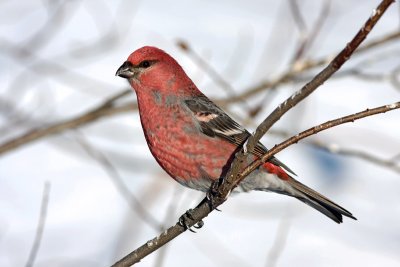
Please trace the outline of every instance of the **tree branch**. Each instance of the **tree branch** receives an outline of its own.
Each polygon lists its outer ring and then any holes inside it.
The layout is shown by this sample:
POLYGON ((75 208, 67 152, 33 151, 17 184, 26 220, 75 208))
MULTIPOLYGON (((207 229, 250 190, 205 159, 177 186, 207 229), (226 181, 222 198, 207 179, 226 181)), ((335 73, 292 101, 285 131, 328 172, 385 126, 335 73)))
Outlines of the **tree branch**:
MULTIPOLYGON (((264 81, 252 87, 240 94, 235 97, 224 99, 219 100, 219 103, 225 105, 238 102, 244 99, 254 96, 259 93, 263 91, 267 88, 273 88, 279 85, 284 84, 289 82, 300 73, 323 65, 329 63, 332 58, 331 54, 315 60, 310 60, 298 61, 292 68, 275 79, 271 81, 264 81)), ((387 43, 391 41, 396 40, 400 38, 400 31, 396 31, 383 36, 379 38, 374 39, 365 45, 358 48, 353 54, 360 54, 387 43)))
POLYGON ((123 90, 112 97, 99 106, 91 110, 84 114, 71 119, 56 123, 46 127, 31 130, 24 134, 4 143, 0 147, 0 155, 7 152, 17 148, 21 146, 39 139, 49 135, 59 133, 68 129, 74 129, 103 117, 112 115, 114 114, 129 111, 127 110, 137 109, 137 103, 132 103, 123 105, 116 107, 114 105, 117 100, 126 95, 127 90, 123 90))
MULTIPOLYGON (((318 140, 311 140, 311 141, 304 143, 317 149, 333 154, 341 156, 345 156, 366 161, 380 167, 386 168, 397 173, 400 173, 400 163, 396 162, 396 157, 400 157, 400 155, 392 156, 393 157, 384 158, 380 157, 368 152, 356 149, 351 149, 344 147, 342 147, 334 143, 324 143, 318 140)), ((288 138, 292 136, 287 131, 279 130, 275 130, 271 129, 267 134, 272 134, 284 138, 288 138)))
POLYGON ((32 267, 34 264, 40 245, 42 238, 46 220, 47 214, 47 210, 49 201, 50 189, 51 184, 49 182, 45 182, 42 197, 40 212, 38 223, 37 227, 34 241, 32 246, 30 252, 27 262, 25 265, 27 267, 32 267))
POLYGON ((320 149, 328 152, 334 154, 345 156, 354 157, 374 164, 378 166, 385 167, 390 170, 391 170, 400 174, 400 164, 396 163, 395 159, 391 158, 388 159, 382 158, 364 151, 342 148, 336 145, 327 145, 320 142, 315 141, 310 144, 320 149))
POLYGON ((150 213, 146 209, 136 197, 136 196, 131 193, 129 189, 124 182, 122 178, 119 174, 116 168, 106 156, 101 151, 94 148, 85 137, 83 134, 76 130, 76 141, 87 153, 90 156, 99 163, 106 172, 110 178, 114 185, 118 191, 126 201, 131 209, 138 215, 138 217, 155 230, 162 230, 163 228, 162 224, 150 213))
POLYGON ((346 123, 353 122, 356 120, 381 113, 385 113, 392 110, 399 109, 400 107, 400 101, 392 104, 388 105, 381 106, 376 108, 370 109, 350 115, 333 120, 324 123, 311 128, 296 135, 277 145, 276 145, 258 160, 249 165, 244 171, 240 173, 240 179, 236 180, 236 184, 238 184, 249 174, 266 161, 273 155, 291 145, 311 135, 313 135, 327 129, 346 123))
POLYGON ((287 214, 282 217, 280 222, 278 226, 277 232, 273 243, 268 253, 267 262, 266 266, 269 267, 273 267, 277 265, 277 262, 283 251, 287 243, 287 241, 292 220, 291 219, 291 215, 287 214))

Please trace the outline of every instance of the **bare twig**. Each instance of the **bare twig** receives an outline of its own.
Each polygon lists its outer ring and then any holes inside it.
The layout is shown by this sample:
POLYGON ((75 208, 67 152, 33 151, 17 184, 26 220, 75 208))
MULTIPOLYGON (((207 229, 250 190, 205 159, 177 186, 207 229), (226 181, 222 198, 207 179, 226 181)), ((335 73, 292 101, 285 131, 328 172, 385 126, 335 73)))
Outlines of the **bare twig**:
POLYGON ((39 139, 46 136, 58 133, 68 129, 73 129, 94 121, 100 118, 118 113, 129 111, 137 108, 137 103, 127 104, 115 107, 114 102, 120 98, 126 95, 126 90, 124 90, 111 97, 102 104, 95 108, 82 115, 68 120, 53 124, 49 126, 37 129, 32 130, 24 134, 4 143, 0 147, 0 155, 6 152, 10 151, 19 147, 26 144, 39 139))
POLYGON ((62 24, 66 24, 70 18, 72 18, 73 12, 69 13, 67 17, 65 13, 66 13, 67 5, 71 5, 71 2, 63 0, 65 1, 59 1, 56 6, 52 6, 51 14, 47 19, 46 23, 25 42, 24 47, 29 47, 29 49, 24 50, 25 54, 23 55, 29 57, 33 51, 37 51, 49 41, 52 40, 55 34, 59 33, 62 24))
MULTIPOLYGON (((182 196, 182 192, 180 187, 176 187, 170 200, 170 202, 168 206, 164 220, 164 223, 169 223, 174 217, 177 212, 177 206, 180 201, 182 196)), ((154 264, 154 267, 162 267, 164 263, 168 247, 169 246, 165 246, 158 251, 158 256, 154 264)))
MULTIPOLYGON (((383 44, 385 44, 398 39, 400 38, 400 31, 398 30, 383 36, 379 38, 374 39, 362 46, 358 48, 355 54, 359 54, 364 53, 383 44)), ((308 69, 309 69, 326 64, 329 60, 329 57, 325 57, 315 60, 310 60, 302 62, 302 64, 298 64, 297 66, 299 70, 308 69)))
POLYGON ((383 113, 400 108, 400 101, 392 104, 370 109, 350 115, 333 120, 327 122, 311 128, 296 135, 279 144, 274 146, 268 153, 264 155, 258 160, 249 165, 244 171, 240 173, 241 178, 236 181, 237 184, 241 182, 245 177, 253 171, 270 157, 269 155, 271 151, 274 151, 273 155, 277 153, 274 149, 279 148, 278 152, 289 146, 296 143, 300 140, 324 130, 346 123, 353 122, 356 120, 381 113, 383 113))
POLYGON ((307 26, 303 17, 300 10, 297 0, 289 0, 289 5, 291 13, 296 25, 297 25, 300 35, 306 35, 307 30, 307 26))
POLYGON ((275 236, 275 239, 268 254, 266 267, 272 267, 276 266, 276 264, 282 252, 285 247, 287 240, 291 224, 291 220, 289 216, 286 214, 282 218, 279 224, 277 232, 275 236))
MULTIPOLYGON (((227 99, 222 99, 218 101, 221 105, 225 105, 238 102, 242 100, 253 96, 263 91, 268 88, 272 88, 289 82, 300 73, 323 65, 329 63, 333 56, 326 56, 319 59, 302 61, 295 64, 294 68, 284 73, 278 77, 271 81, 263 81, 256 85, 249 88, 242 93, 238 94, 236 97, 232 97, 227 99)), ((400 31, 397 30, 393 32, 373 40, 362 46, 357 49, 354 53, 354 55, 358 55, 364 52, 368 51, 372 49, 400 38, 400 31)))
POLYGON ((161 223, 155 218, 144 208, 140 202, 129 190, 126 186, 119 174, 117 170, 114 166, 103 153, 93 147, 86 139, 82 133, 78 133, 76 137, 77 143, 95 160, 103 167, 119 192, 124 198, 127 202, 129 206, 134 211, 138 214, 140 219, 141 219, 155 230, 162 230, 163 228, 161 223))
POLYGON ((49 202, 50 189, 51 185, 49 182, 45 182, 42 197, 40 212, 38 223, 34 240, 33 245, 32 245, 28 259, 25 265, 27 267, 31 267, 34 265, 37 254, 40 247, 41 242, 46 221, 48 204, 49 202))
POLYGON ((379 158, 379 157, 369 153, 362 151, 351 149, 342 148, 336 145, 326 145, 319 142, 312 142, 311 144, 321 149, 331 153, 340 155, 353 157, 367 161, 376 165, 384 167, 398 173, 400 173, 400 164, 396 163, 396 161, 392 158, 387 159, 379 158))
MULTIPOLYGON (((385 159, 377 156, 371 153, 355 149, 351 149, 342 147, 336 144, 327 144, 317 140, 312 140, 304 143, 309 145, 335 155, 352 157, 356 159, 360 159, 378 166, 391 170, 395 172, 400 173, 400 163, 396 163, 396 159, 400 159, 400 155, 396 155, 396 156, 385 159)), ((280 136, 284 138, 288 138, 291 136, 288 131, 279 130, 275 130, 271 129, 268 133, 269 134, 280 136)))
POLYGON ((70 75, 74 78, 65 80, 72 89, 80 89, 83 84, 90 84, 92 87, 97 86, 101 88, 109 88, 113 85, 96 78, 85 74, 85 73, 76 71, 68 68, 59 62, 50 60, 42 57, 42 56, 35 54, 29 49, 2 38, 0 38, 0 48, 5 54, 18 63, 23 66, 25 70, 15 76, 13 80, 10 84, 9 88, 17 88, 21 87, 20 83, 26 75, 26 73, 30 72, 48 77, 52 79, 56 78, 61 74, 66 74, 70 75), (25 57, 24 55, 29 55, 29 57, 25 57), (25 63, 29 60, 29 64, 25 63))
POLYGON ((322 3, 322 8, 317 19, 309 33, 307 34, 306 26, 300 27, 301 20, 302 22, 300 11, 296 0, 290 0, 293 16, 298 23, 300 30, 300 41, 292 60, 294 66, 297 64, 311 46, 316 39, 325 22, 328 17, 328 15, 330 8, 330 0, 325 0, 323 4, 322 3))
POLYGON ((394 161, 399 161, 400 159, 400 154, 395 155, 394 158, 393 156, 391 160, 394 161))
MULTIPOLYGON (((235 96, 237 95, 236 91, 231 84, 226 81, 214 68, 197 53, 194 51, 188 43, 180 39, 177 43, 178 46, 184 51, 195 61, 197 65, 205 71, 213 81, 226 91, 229 97, 235 96)), ((247 101, 241 101, 240 104, 241 104, 247 109, 249 109, 249 107, 246 102, 247 101)))
MULTIPOLYGON (((330 4, 331 1, 325 0, 318 18, 309 33, 307 33, 307 28, 304 20, 301 14, 299 6, 298 1, 294 0, 290 0, 290 5, 293 17, 295 21, 298 26, 300 32, 300 36, 298 46, 295 50, 291 61, 289 69, 292 70, 296 70, 301 69, 302 61, 304 55, 312 44, 316 39, 324 23, 328 16, 330 4)), ((270 95, 272 91, 276 91, 276 85, 269 89, 264 97, 249 113, 250 118, 255 117, 265 106, 266 99, 271 99, 270 95)), ((296 76, 292 76, 289 80, 292 80, 296 76)), ((276 81, 280 81, 279 77, 276 81)), ((285 80, 280 80, 283 82, 285 80)))
POLYGON ((390 81, 393 86, 397 89, 400 90, 400 77, 399 79, 400 73, 400 66, 397 66, 392 72, 390 76, 390 81))

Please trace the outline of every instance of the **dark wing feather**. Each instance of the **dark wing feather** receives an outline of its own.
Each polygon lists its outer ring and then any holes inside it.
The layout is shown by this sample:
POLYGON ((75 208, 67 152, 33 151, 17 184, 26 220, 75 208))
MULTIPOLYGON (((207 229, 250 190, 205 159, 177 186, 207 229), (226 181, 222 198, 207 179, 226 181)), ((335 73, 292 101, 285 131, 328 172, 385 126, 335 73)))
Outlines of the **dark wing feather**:
MULTIPOLYGON (((242 146, 246 141, 250 135, 248 131, 230 117, 221 109, 217 106, 204 95, 194 98, 196 99, 188 99, 183 101, 198 121, 203 133, 209 136, 213 137, 217 136, 226 140, 238 146, 242 146)), ((268 151, 266 147, 259 142, 254 149, 253 154, 260 157, 268 151)), ((284 164, 274 157, 271 157, 269 162, 281 167, 295 175, 296 174, 284 164)))

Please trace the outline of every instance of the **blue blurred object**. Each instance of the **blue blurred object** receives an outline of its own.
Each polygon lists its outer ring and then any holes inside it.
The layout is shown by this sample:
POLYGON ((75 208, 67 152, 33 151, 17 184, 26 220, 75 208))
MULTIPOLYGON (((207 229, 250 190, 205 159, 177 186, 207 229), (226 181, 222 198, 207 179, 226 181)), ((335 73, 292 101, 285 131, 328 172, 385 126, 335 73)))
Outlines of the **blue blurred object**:
POLYGON ((338 186, 342 185, 344 179, 343 178, 347 168, 347 165, 343 156, 338 155, 316 147, 311 146, 305 150, 309 152, 310 156, 314 161, 316 169, 319 173, 322 181, 329 184, 331 186, 338 186))

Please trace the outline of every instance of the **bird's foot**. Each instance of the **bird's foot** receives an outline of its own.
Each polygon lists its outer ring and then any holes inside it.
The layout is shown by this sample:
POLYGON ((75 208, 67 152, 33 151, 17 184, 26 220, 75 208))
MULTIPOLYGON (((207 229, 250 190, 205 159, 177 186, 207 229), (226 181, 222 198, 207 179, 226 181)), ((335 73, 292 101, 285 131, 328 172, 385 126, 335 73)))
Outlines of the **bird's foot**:
POLYGON ((220 203, 221 204, 219 200, 221 198, 221 194, 219 190, 219 188, 224 182, 224 178, 220 178, 214 181, 213 181, 209 190, 206 194, 207 202, 209 206, 210 210, 215 210, 222 211, 217 208, 217 207, 220 203))
MULTIPOLYGON (((188 230, 194 233, 197 233, 193 230, 192 230, 190 226, 188 221, 193 221, 194 219, 193 214, 193 210, 191 209, 189 209, 180 217, 178 223, 186 230, 188 230)), ((199 229, 203 227, 204 223, 202 220, 200 220, 194 225, 193 226, 194 228, 199 229)))

